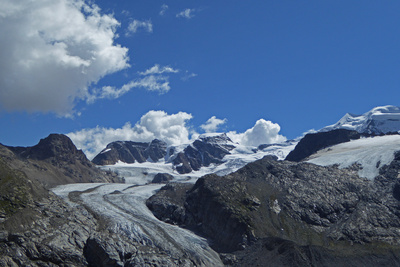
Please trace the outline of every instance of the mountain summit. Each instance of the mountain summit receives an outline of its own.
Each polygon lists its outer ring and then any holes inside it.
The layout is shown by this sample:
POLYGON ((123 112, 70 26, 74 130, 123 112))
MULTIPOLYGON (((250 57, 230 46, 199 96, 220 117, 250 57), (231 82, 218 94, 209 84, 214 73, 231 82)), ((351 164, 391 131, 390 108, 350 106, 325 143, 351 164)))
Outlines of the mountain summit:
POLYGON ((374 135, 386 134, 391 133, 397 133, 400 129, 400 107, 388 105, 389 106, 384 106, 376 107, 369 111, 361 115, 356 115, 348 113, 339 120, 336 124, 324 127, 319 131, 324 132, 330 131, 336 129, 341 129, 354 130, 358 132, 363 134, 374 135))

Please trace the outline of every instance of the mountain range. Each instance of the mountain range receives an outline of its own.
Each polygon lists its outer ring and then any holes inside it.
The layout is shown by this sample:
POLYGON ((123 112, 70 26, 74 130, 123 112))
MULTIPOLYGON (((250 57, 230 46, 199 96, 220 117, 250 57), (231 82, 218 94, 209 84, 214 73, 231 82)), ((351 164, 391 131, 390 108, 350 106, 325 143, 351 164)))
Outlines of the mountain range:
POLYGON ((205 134, 188 144, 169 146, 163 141, 156 139, 150 142, 120 141, 110 143, 90 162, 66 135, 52 134, 33 147, 13 147, 0 145, 0 266, 254 266, 260 265, 279 266, 400 266, 400 181, 400 108, 392 106, 376 107, 363 115, 347 114, 335 124, 279 144, 267 144, 256 147, 246 146, 233 142, 225 133, 205 134))

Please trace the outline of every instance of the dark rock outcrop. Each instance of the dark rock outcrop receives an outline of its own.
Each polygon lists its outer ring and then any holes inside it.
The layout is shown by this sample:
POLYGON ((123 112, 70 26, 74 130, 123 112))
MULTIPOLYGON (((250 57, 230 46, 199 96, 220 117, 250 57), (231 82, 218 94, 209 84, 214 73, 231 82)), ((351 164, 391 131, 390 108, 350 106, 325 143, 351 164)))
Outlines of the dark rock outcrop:
POLYGON ((85 182, 110 182, 119 180, 116 174, 109 172, 105 172, 97 168, 93 163, 88 160, 83 152, 77 149, 70 139, 66 136, 61 134, 50 134, 47 138, 41 139, 37 145, 30 147, 13 147, 0 145, 0 155, 7 163, 11 168, 19 170, 25 173, 29 178, 39 182, 49 188, 61 184, 85 182))
POLYGON ((370 264, 377 266, 400 265, 400 258, 396 256, 400 254, 400 207, 398 197, 398 166, 396 160, 381 172, 374 182, 359 177, 354 171, 332 167, 322 167, 307 163, 296 163, 285 161, 272 161, 266 158, 249 164, 235 173, 222 177, 211 175, 200 178, 191 189, 178 190, 172 185, 167 186, 157 194, 148 200, 147 204, 158 218, 190 228, 209 238, 217 251, 228 253, 222 256, 227 264, 242 266, 250 263, 271 262, 272 266, 331 266, 338 261, 345 266, 370 264), (181 197, 176 196, 180 191, 181 197), (393 169, 397 169, 395 176, 393 169))
POLYGON ((174 177, 172 175, 165 173, 160 173, 156 174, 152 181, 152 183, 166 183, 172 180, 173 180, 174 177))
MULTIPOLYGON (((41 139, 37 145, 30 147, 7 147, 19 156, 28 159, 41 160, 52 159, 72 162, 77 159, 83 161, 87 158, 82 151, 77 149, 71 140, 67 136, 60 134, 50 134, 47 138, 41 139)), ((84 162, 88 165, 90 165, 89 161, 84 162)))
POLYGON ((361 134, 356 131, 349 130, 343 129, 337 129, 327 132, 321 132, 306 134, 300 141, 296 146, 294 150, 290 152, 286 158, 286 160, 292 161, 299 162, 318 151, 327 147, 357 139, 361 138, 361 134))
POLYGON ((186 199, 186 194, 193 186, 192 184, 178 183, 169 183, 160 189, 156 195, 147 200, 146 204, 149 208, 155 215, 159 219, 169 223, 176 224, 183 226, 192 226, 194 222, 186 213, 184 206, 186 199))
POLYGON ((127 163, 132 163, 137 162, 142 163, 150 159, 155 162, 165 157, 167 147, 166 143, 155 138, 151 143, 146 143, 127 141, 119 141, 108 144, 106 148, 95 157, 92 161, 94 164, 101 165, 111 165, 116 163, 120 161, 127 163))

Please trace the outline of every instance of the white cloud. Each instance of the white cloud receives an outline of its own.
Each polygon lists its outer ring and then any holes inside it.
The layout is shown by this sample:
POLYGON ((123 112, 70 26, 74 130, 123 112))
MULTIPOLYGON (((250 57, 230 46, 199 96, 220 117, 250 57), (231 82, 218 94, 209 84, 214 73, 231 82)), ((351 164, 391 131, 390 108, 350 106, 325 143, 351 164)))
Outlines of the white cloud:
POLYGON ((127 34, 126 34, 127 36, 133 33, 133 34, 137 32, 141 29, 142 29, 147 32, 152 33, 153 31, 153 26, 151 20, 144 21, 134 20, 134 21, 130 23, 127 30, 128 30, 127 34))
POLYGON ((154 66, 147 70, 143 72, 139 72, 140 75, 160 74, 167 73, 177 73, 180 71, 178 70, 168 66, 160 67, 160 65, 159 64, 155 64, 154 66))
POLYGON ((216 116, 213 116, 209 119, 208 119, 206 123, 200 126, 204 131, 208 133, 212 132, 216 132, 219 126, 225 124, 227 120, 228 119, 217 119, 216 116))
POLYGON ((139 75, 146 76, 133 80, 119 88, 112 86, 105 86, 100 89, 95 89, 88 93, 88 95, 86 98, 88 103, 92 103, 98 99, 116 99, 127 93, 134 88, 142 88, 148 91, 158 92, 159 94, 163 94, 168 92, 171 88, 169 82, 169 76, 163 75, 162 74, 172 73, 175 74, 180 71, 167 66, 160 66, 159 64, 155 64, 154 66, 147 70, 143 72, 139 72, 139 75))
POLYGON ((168 92, 171 89, 169 83, 169 77, 165 76, 160 76, 151 75, 134 80, 124 85, 120 88, 111 86, 105 86, 100 89, 102 90, 96 90, 90 94, 87 98, 87 103, 92 103, 98 99, 116 99, 127 93, 134 88, 143 88, 148 91, 155 91, 161 94, 168 92))
POLYGON ((75 132, 67 134, 78 148, 83 150, 90 160, 111 142, 116 141, 127 141, 148 142, 156 138, 157 138, 166 142, 170 145, 176 145, 189 142, 189 130, 186 124, 192 117, 192 115, 184 112, 180 112, 170 115, 163 111, 150 111, 142 116, 139 122, 138 122, 133 126, 128 122, 122 127, 117 129, 100 127, 89 129, 85 129, 75 132))
POLYGON ((181 78, 182 81, 187 81, 192 78, 195 77, 196 77, 199 75, 194 73, 189 73, 187 70, 185 73, 181 78))
POLYGON ((263 119, 259 119, 256 123, 253 128, 248 129, 243 133, 229 132, 228 135, 233 141, 238 143, 242 145, 251 146, 258 146, 262 144, 267 144, 278 143, 286 141, 286 137, 279 135, 280 127, 277 123, 272 123, 271 121, 267 121, 263 119))
POLYGON ((158 13, 162 16, 165 15, 165 14, 169 7, 167 6, 169 5, 163 4, 161 7, 161 11, 158 13))
POLYGON ((102 15, 98 6, 86 4, 83 0, 45 0, 27 1, 1 0, 0 19, 0 106, 8 111, 23 110, 30 112, 54 112, 61 116, 66 116, 72 113, 76 101, 88 97, 88 87, 106 75, 129 67, 127 54, 128 49, 114 43, 116 29, 120 23, 110 15, 102 15))
MULTIPOLYGON (((192 115, 185 112, 180 112, 170 115, 163 111, 156 111, 152 110, 142 116, 140 120, 133 126, 128 122, 120 128, 107 128, 98 126, 90 129, 85 129, 67 134, 78 148, 83 150, 89 159, 93 159, 96 155, 110 143, 116 141, 126 141, 149 142, 156 138, 165 141, 169 145, 179 145, 184 144, 199 136, 199 134, 195 132, 187 126, 187 122, 192 119, 192 115)), ((279 135, 280 125, 263 119, 259 119, 254 126, 243 133, 229 132, 227 134, 233 141, 243 145, 252 146, 257 146, 261 144, 279 143, 287 140, 285 136, 279 135)), ((201 127, 207 131, 215 131, 219 125, 226 123, 226 119, 221 120, 213 116, 201 127)))
POLYGON ((193 18, 196 15, 192 14, 195 12, 195 9, 192 9, 188 8, 184 10, 177 14, 176 17, 177 17, 180 18, 178 17, 189 19, 193 18))

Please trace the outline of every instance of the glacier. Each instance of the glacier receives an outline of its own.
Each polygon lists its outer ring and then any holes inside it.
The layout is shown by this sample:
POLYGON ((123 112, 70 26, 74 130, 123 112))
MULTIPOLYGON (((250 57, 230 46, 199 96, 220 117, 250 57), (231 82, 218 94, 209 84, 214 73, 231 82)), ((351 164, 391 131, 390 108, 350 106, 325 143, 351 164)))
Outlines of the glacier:
POLYGON ((380 136, 364 138, 336 145, 319 151, 308 158, 307 162, 323 166, 335 165, 336 163, 341 168, 347 168, 354 164, 358 164, 361 168, 358 172, 359 176, 370 179, 374 179, 379 173, 379 169, 383 166, 389 164, 393 161, 395 152, 400 151, 400 135, 388 135, 386 136, 380 136))

